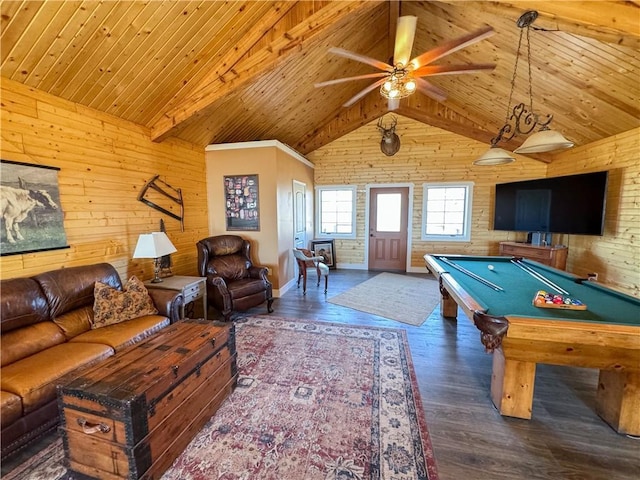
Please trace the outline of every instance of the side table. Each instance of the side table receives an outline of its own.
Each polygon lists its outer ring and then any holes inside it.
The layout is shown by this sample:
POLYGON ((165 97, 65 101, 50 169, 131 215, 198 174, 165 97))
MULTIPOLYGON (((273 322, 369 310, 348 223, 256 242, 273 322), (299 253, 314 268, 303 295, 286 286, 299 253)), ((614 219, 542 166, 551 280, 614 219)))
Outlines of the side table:
POLYGON ((189 303, 201 298, 203 303, 203 318, 207 320, 207 304, 206 277, 190 276, 181 276, 180 275, 163 278, 163 282, 153 283, 150 281, 144 282, 145 288, 158 289, 164 289, 177 291, 181 292, 184 298, 184 302, 181 311, 181 318, 185 319, 185 306, 189 303))

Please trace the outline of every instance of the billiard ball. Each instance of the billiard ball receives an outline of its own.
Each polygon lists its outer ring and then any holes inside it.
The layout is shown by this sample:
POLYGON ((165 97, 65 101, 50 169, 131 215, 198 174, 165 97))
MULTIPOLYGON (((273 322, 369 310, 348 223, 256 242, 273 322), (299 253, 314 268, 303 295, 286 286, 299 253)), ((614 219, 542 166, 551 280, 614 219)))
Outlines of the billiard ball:
POLYGON ((488 269, 492 271, 494 270, 494 266, 490 264, 487 266, 488 269))

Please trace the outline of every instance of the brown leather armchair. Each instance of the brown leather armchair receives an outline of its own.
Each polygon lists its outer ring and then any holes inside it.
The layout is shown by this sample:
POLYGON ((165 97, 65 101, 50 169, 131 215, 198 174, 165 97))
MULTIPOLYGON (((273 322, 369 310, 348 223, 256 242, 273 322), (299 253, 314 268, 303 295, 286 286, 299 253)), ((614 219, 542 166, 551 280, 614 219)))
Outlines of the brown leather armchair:
POLYGON ((199 276, 207 276, 207 302, 221 312, 225 320, 229 322, 232 311, 243 311, 261 304, 266 301, 268 314, 273 312, 272 285, 267 278, 268 268, 253 265, 250 254, 250 243, 239 236, 233 235, 222 235, 205 238, 197 242, 199 276))

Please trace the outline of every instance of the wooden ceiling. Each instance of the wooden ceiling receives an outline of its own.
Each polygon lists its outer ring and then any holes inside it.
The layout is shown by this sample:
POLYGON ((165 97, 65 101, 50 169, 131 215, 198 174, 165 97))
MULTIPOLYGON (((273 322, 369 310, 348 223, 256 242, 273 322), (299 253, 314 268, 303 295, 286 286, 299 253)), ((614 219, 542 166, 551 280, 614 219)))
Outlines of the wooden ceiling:
MULTIPOLYGON (((413 56, 488 24, 497 31, 494 36, 444 58, 436 63, 496 63, 494 72, 433 77, 429 79, 448 93, 448 98, 440 103, 418 93, 402 101, 397 113, 487 143, 504 123, 520 30, 515 23, 523 12, 533 9, 540 13, 531 33, 531 59, 535 111, 554 115, 552 126, 580 146, 640 126, 640 2, 577 1, 311 1, 307 2, 277 1, 1 1, 1 76, 149 128, 155 142, 172 136, 203 146, 218 143, 276 139, 306 154, 387 113, 387 105, 376 90, 348 109, 341 105, 372 81, 366 80, 315 89, 314 82, 374 72, 373 67, 326 53, 332 45, 382 60, 391 60, 397 15, 414 15, 419 17, 413 56)), ((526 64, 521 57, 513 102, 528 102, 526 64)), ((522 143, 516 139, 507 148, 522 143)))

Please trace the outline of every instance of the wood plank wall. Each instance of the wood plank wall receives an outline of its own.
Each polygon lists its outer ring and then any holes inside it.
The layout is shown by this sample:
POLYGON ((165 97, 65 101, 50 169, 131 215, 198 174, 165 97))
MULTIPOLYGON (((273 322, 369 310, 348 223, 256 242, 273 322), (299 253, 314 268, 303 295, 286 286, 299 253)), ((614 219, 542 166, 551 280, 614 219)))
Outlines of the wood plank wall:
MULTIPOLYGON (((196 241, 208 235, 204 150, 197 146, 172 139, 157 144, 150 141, 149 131, 145 128, 3 79, 1 121, 3 159, 60 167, 59 180, 69 249, 0 257, 0 278, 30 275, 51 269, 106 261, 115 265, 124 280, 133 273, 145 279, 152 277, 151 261, 130 259, 139 234, 158 230, 159 220, 164 218, 168 234, 179 251, 172 256, 175 274, 196 274, 196 241), (181 232, 178 222, 137 201, 137 192, 156 173, 173 186, 182 189, 185 203, 185 233, 181 232)), ((498 167, 474 167, 471 161, 486 150, 486 145, 400 116, 397 130, 402 142, 400 152, 388 158, 379 151, 380 136, 375 121, 307 156, 315 165, 315 185, 358 185, 357 239, 337 241, 338 263, 363 266, 365 238, 365 193, 367 184, 414 183, 413 226, 411 268, 422 269, 424 252, 480 254, 497 254, 499 240, 523 240, 521 233, 491 231, 494 183, 606 169, 612 169, 607 210, 607 225, 604 237, 555 235, 554 242, 569 245, 568 270, 581 274, 596 271, 600 280, 639 297, 640 262, 636 240, 640 233, 637 204, 640 172, 638 157, 639 129, 556 155, 550 166, 524 157, 509 165, 498 167), (474 181, 472 243, 432 243, 419 240, 423 181, 474 181)))
MULTIPOLYGON (((524 233, 491 231, 494 199, 494 185, 498 183, 593 170, 620 167, 622 182, 620 205, 624 205, 624 215, 618 215, 612 210, 609 216, 619 232, 627 230, 638 233, 637 218, 628 212, 637 200, 637 184, 631 185, 638 176, 637 145, 638 131, 633 132, 588 146, 564 153, 567 157, 559 157, 558 168, 548 169, 546 164, 521 156, 512 164, 493 167, 479 167, 472 164, 473 160, 486 151, 488 145, 399 116, 397 132, 401 140, 400 152, 388 158, 379 149, 380 136, 375 121, 307 155, 315 165, 315 185, 356 185, 358 189, 357 202, 357 238, 353 240, 340 240, 336 242, 337 263, 365 266, 365 218, 366 186, 370 184, 414 183, 412 230, 411 270, 424 269, 423 254, 430 253, 497 254, 500 241, 525 241, 524 233), (422 200, 422 183, 427 182, 447 182, 452 181, 472 181, 474 185, 472 213, 472 242, 425 242, 420 240, 422 200), (631 139, 635 136, 635 148, 631 139)), ((621 248, 625 245, 632 246, 633 233, 612 236, 610 229, 601 240, 579 236, 554 235, 554 243, 569 243, 569 270, 581 273, 594 268, 601 274, 601 280, 631 294, 638 295, 638 261, 630 262, 629 255, 621 258, 611 254, 611 244, 621 248), (609 256, 596 264, 585 262, 584 250, 598 244, 598 254, 609 256)))
POLYGON ((604 236, 565 235, 560 241, 569 246, 569 252, 567 269, 581 276, 593 272, 598 273, 598 280, 635 296, 640 297, 640 144, 640 129, 635 129, 585 146, 581 146, 555 155, 552 163, 548 167, 548 176, 556 176, 609 170, 608 191, 605 210, 604 236))
POLYGON ((139 234, 159 230, 160 219, 164 219, 168 235, 178 250, 172 257, 174 274, 195 275, 197 256, 195 242, 208 234, 204 148, 172 138, 160 143, 152 143, 149 129, 70 102, 3 78, 1 88, 2 98, 1 121, 2 145, 2 159, 61 168, 58 177, 67 240, 71 248, 44 252, 0 257, 0 278, 27 276, 56 268, 107 262, 115 266, 123 280, 134 274, 145 280, 153 276, 152 260, 131 259, 139 234), (184 233, 178 221, 153 209, 137 200, 138 192, 155 174, 173 187, 182 189, 185 210, 184 233))

